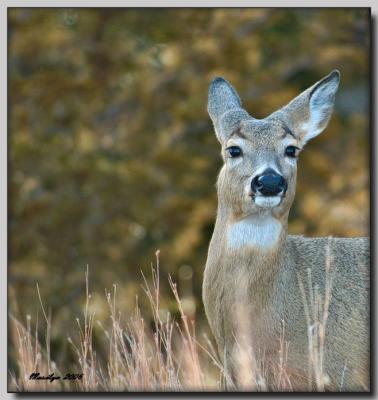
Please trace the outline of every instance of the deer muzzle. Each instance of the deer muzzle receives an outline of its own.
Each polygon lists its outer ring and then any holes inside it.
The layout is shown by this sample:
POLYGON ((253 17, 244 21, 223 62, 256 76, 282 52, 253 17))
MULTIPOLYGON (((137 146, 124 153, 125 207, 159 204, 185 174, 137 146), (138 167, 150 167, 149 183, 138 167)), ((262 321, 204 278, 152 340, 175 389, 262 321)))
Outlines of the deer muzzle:
POLYGON ((274 196, 284 196, 286 192, 288 186, 286 181, 283 176, 282 176, 272 169, 267 169, 261 174, 256 176, 252 179, 251 186, 251 190, 254 195, 259 195, 267 197, 274 196))

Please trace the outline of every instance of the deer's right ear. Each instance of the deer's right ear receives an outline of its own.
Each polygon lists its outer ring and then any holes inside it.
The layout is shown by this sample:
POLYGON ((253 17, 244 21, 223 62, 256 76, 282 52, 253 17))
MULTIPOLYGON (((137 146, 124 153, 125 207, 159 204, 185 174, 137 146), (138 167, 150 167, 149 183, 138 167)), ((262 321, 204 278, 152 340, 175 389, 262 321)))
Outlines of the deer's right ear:
POLYGON ((212 120, 217 138, 221 143, 225 142, 232 133, 239 125, 242 119, 250 118, 248 113, 242 108, 240 99, 235 89, 224 79, 220 77, 216 77, 210 85, 208 95, 208 112, 212 120))
POLYGON ((325 129, 330 119, 333 110, 335 97, 340 81, 340 75, 339 71, 335 70, 324 78, 303 92, 280 111, 285 113, 293 130, 298 132, 300 141, 304 144, 309 140, 321 133, 325 129))

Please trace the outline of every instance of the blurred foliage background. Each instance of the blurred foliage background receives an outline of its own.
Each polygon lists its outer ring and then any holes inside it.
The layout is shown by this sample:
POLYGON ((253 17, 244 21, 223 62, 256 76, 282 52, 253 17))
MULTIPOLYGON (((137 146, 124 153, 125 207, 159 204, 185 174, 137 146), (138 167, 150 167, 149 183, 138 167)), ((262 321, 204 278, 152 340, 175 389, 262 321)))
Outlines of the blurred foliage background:
MULTIPOLYGON (((66 335, 77 328, 72 321, 82 313, 85 291, 85 267, 89 264, 91 289, 98 319, 109 318, 104 291, 117 283, 119 304, 126 314, 134 307, 136 294, 140 293, 141 269, 147 274, 157 249, 161 250, 160 265, 163 296, 168 294, 167 273, 171 274, 179 286, 187 312, 197 318, 197 330, 207 329, 201 299, 201 284, 207 249, 215 218, 216 202, 215 181, 221 165, 220 149, 206 111, 208 85, 215 75, 225 76, 237 89, 247 110, 257 118, 267 116, 335 68, 341 70, 342 80, 333 117, 326 131, 308 144, 299 161, 297 195, 290 215, 290 232, 295 234, 351 236, 368 235, 369 201, 369 95, 369 9, 15 9, 9 9, 8 21, 9 47, 9 289, 10 311, 24 317, 28 314, 35 316, 39 307, 36 286, 38 281, 43 299, 53 316, 52 348, 65 358, 66 335)), ((172 297, 165 296, 161 305, 174 313, 172 297)))

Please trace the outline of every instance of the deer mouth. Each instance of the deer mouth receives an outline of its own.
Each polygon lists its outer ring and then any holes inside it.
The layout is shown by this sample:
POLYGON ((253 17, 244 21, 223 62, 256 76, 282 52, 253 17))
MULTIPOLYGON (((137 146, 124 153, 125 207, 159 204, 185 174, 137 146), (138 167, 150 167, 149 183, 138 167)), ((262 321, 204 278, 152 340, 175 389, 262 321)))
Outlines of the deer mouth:
POLYGON ((256 195, 251 198, 253 199, 255 204, 260 207, 263 208, 272 208, 277 206, 281 203, 283 196, 280 195, 270 196, 256 195))

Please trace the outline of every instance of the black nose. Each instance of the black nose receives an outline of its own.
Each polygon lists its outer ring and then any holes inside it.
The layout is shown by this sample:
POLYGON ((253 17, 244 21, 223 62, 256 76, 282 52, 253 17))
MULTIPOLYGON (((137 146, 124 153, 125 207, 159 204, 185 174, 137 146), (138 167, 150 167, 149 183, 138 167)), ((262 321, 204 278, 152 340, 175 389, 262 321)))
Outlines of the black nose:
POLYGON ((274 196, 281 192, 285 193, 287 189, 287 183, 285 179, 274 171, 270 169, 268 169, 261 174, 257 176, 252 180, 251 184, 251 188, 254 193, 258 192, 264 196, 274 196))

